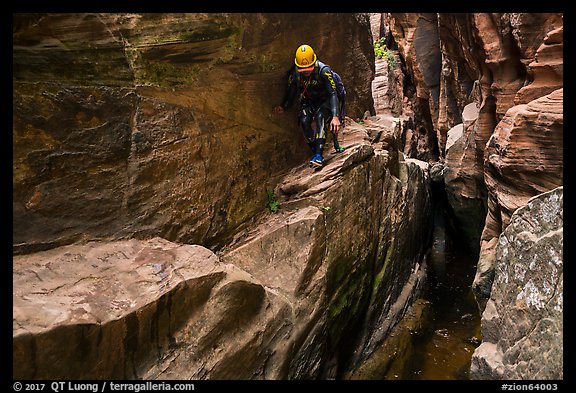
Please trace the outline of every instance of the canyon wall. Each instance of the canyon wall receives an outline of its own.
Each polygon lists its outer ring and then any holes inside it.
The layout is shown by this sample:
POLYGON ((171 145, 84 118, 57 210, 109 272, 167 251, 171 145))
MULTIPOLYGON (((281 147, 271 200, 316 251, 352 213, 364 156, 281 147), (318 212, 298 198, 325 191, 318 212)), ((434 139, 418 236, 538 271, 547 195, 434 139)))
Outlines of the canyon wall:
POLYGON ((314 47, 320 59, 339 71, 347 87, 349 117, 360 117, 372 108, 370 85, 374 72, 368 16, 360 14, 81 14, 13 14, 13 253, 21 254, 86 240, 160 236, 173 241, 220 247, 236 232, 246 228, 266 203, 266 187, 274 187, 282 173, 307 158, 307 146, 296 123, 296 109, 281 117, 272 115, 272 107, 282 101, 286 72, 293 63, 296 48, 304 42, 314 47))
POLYGON ((499 238, 496 248, 497 265, 490 298, 482 317, 482 330, 483 342, 473 353, 470 379, 505 379, 509 380, 528 379, 544 380, 551 379, 560 380, 564 379, 563 332, 563 186, 535 196, 512 214, 509 224, 499 238))
POLYGON ((562 185, 563 137, 562 91, 563 81, 563 15, 554 13, 450 14, 415 13, 405 14, 386 14, 387 35, 393 39, 406 66, 407 80, 414 84, 413 94, 404 86, 404 99, 412 102, 403 132, 411 138, 405 141, 417 149, 410 154, 441 163, 445 187, 456 222, 463 235, 461 240, 474 254, 480 254, 479 271, 474 285, 481 307, 488 297, 494 265, 494 244, 502 230, 506 227, 510 214, 533 196, 562 185), (438 147, 438 155, 434 154, 433 147, 438 147))
MULTIPOLYGON (((504 255, 516 252, 519 266, 529 263, 518 250, 519 244, 506 244, 506 231, 515 213, 534 197, 563 186, 563 13, 496 13, 452 14, 412 13, 408 14, 386 14, 385 20, 387 41, 396 44, 407 74, 403 81, 413 82, 413 88, 403 87, 403 113, 409 118, 404 121, 404 151, 410 155, 424 157, 433 164, 435 181, 442 178, 459 238, 478 259, 473 289, 480 311, 485 310, 482 323, 485 341, 474 361, 474 378, 558 378, 562 371, 552 370, 561 363, 557 349, 562 343, 562 336, 552 334, 536 339, 519 337, 532 327, 550 322, 555 332, 561 331, 561 305, 553 309, 551 317, 540 307, 518 323, 521 328, 519 333, 508 315, 526 312, 509 296, 502 296, 501 282, 493 288, 496 272, 507 268, 510 262, 504 255), (554 367, 542 368, 540 363, 549 361, 538 357, 528 360, 537 345, 545 346, 554 367), (512 338, 494 331, 495 321, 506 322, 516 335, 512 338), (485 358, 496 347, 495 356, 485 358), (499 313, 502 320, 494 318, 499 313)), ((539 243, 537 259, 549 254, 559 255, 560 250, 548 243, 539 243)), ((522 218, 535 211, 536 217, 524 218, 529 222, 542 218, 536 209, 523 209, 522 218)), ((531 278, 545 281, 550 270, 543 267, 531 278)), ((519 278, 518 286, 528 292, 535 282, 519 278)), ((545 287, 546 296, 562 296, 548 293, 549 286, 562 287, 562 277, 545 287)), ((521 225, 517 222, 514 230, 521 231, 521 225)), ((562 236, 560 229, 554 236, 562 236)), ((557 203, 549 208, 558 209, 557 203)))
POLYGON ((374 111, 370 87, 374 72, 374 54, 366 14, 19 14, 13 16, 13 230, 13 379, 335 379, 385 341, 425 285, 431 218, 428 164, 400 153, 400 121, 352 120, 374 111), (308 148, 296 123, 296 109, 282 116, 272 116, 272 108, 282 100, 285 73, 292 63, 295 49, 306 42, 342 76, 347 90, 347 120, 340 142, 347 149, 338 155, 326 148, 325 167, 318 173, 307 167, 308 148))
POLYGON ((489 298, 503 292, 496 272, 504 258, 503 236, 515 213, 533 197, 563 185, 563 14, 385 14, 377 31, 372 31, 366 14, 17 14, 13 15, 13 196, 14 308, 13 318, 15 378, 202 378, 235 379, 335 378, 376 350, 407 311, 425 282, 431 219, 428 171, 432 164, 444 185, 461 240, 479 259, 474 289, 481 311, 486 307, 485 343, 497 346, 500 358, 487 360, 477 353, 475 378, 502 376, 500 364, 513 364, 522 346, 490 332, 489 298), (282 116, 272 115, 272 107, 282 100, 285 73, 292 63, 295 49, 306 42, 343 77, 347 89, 348 117, 342 141, 349 149, 340 156, 328 155, 327 166, 319 173, 307 172, 308 149, 297 124, 295 108, 282 116), (393 82, 386 104, 396 119, 353 121, 375 111, 370 88, 375 72, 371 34, 384 34, 399 68, 378 72, 393 82), (279 215, 266 210, 270 195, 272 189, 281 206, 279 215))
POLYGON ((431 231, 431 200, 427 163, 405 158, 397 151, 399 128, 366 123, 367 127, 349 121, 341 143, 348 147, 344 153, 327 153, 326 167, 318 173, 303 165, 294 168, 282 178, 274 192, 280 205, 277 213, 267 212, 248 230, 236 234, 236 239, 216 253, 202 246, 177 243, 161 238, 97 241, 69 245, 13 257, 13 378, 23 379, 335 379, 383 344, 423 289, 427 275, 427 253, 431 231))

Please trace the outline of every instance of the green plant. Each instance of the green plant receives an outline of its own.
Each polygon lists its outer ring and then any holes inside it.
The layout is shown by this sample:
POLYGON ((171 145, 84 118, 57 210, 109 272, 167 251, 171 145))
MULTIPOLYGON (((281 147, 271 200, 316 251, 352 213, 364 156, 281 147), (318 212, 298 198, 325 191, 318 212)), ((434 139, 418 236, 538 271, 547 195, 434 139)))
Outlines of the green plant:
POLYGON ((381 37, 378 41, 374 41, 374 43, 373 44, 376 58, 380 59, 384 58, 384 52, 387 50, 385 44, 385 39, 381 37))
POLYGON ((388 68, 389 71, 393 71, 393 70, 396 66, 396 60, 395 56, 393 52, 389 50, 387 50, 384 52, 384 56, 386 60, 388 68))
POLYGON ((394 53, 386 48, 385 41, 384 37, 373 43, 374 47, 375 55, 377 59, 385 59, 387 63, 389 71, 392 71, 396 65, 396 61, 394 53))
POLYGON ((280 204, 277 200, 273 190, 273 189, 269 187, 266 189, 267 195, 267 202, 266 206, 271 212, 275 213, 279 210, 280 206, 280 204))

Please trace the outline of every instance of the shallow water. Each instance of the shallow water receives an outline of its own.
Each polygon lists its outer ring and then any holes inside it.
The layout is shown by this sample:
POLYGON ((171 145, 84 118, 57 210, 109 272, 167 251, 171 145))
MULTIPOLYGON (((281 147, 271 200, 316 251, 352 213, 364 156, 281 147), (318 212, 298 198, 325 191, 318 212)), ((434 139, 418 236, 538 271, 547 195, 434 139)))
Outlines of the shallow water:
POLYGON ((471 286, 475 272, 475 262, 471 257, 461 253, 446 254, 446 262, 444 269, 438 270, 432 276, 424 298, 432 303, 433 316, 431 333, 415 343, 415 353, 413 361, 413 378, 419 380, 467 380, 472 354, 480 342, 480 315, 471 290, 471 286))

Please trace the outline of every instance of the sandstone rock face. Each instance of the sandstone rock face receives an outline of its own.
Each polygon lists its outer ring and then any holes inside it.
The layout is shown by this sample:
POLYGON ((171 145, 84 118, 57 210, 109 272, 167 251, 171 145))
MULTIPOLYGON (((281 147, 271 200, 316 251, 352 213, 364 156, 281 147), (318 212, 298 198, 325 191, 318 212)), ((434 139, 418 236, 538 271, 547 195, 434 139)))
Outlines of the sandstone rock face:
MULTIPOLYGON (((426 161, 438 159, 437 137, 434 128, 434 119, 437 115, 439 101, 440 53, 439 47, 437 15, 432 13, 418 14, 392 13, 386 15, 386 22, 397 45, 399 54, 405 64, 406 73, 409 78, 410 82, 405 84, 402 79, 402 90, 406 99, 409 103, 404 103, 403 114, 411 115, 411 119, 404 123, 405 145, 411 147, 403 150, 411 157, 426 161)), ((402 78, 395 78, 398 82, 402 78)))
POLYGON ((415 110, 414 119, 431 119, 431 125, 422 123, 427 132, 436 132, 440 156, 444 156, 447 131, 461 121, 461 114, 465 106, 475 100, 482 110, 486 99, 492 107, 489 112, 493 119, 487 119, 487 129, 478 130, 485 136, 485 144, 495 125, 513 105, 527 102, 557 89, 562 83, 562 46, 563 14, 543 13, 532 14, 512 13, 493 14, 483 13, 469 14, 465 13, 455 14, 392 13, 386 15, 386 20, 398 45, 400 53, 407 65, 406 70, 415 86, 418 98, 428 101, 429 105, 419 105, 415 110))
MULTIPOLYGON (((496 110, 499 120, 503 117, 507 110, 514 105, 514 99, 519 89, 527 82, 526 66, 534 61, 536 52, 549 32, 562 26, 562 14, 539 13, 533 14, 512 13, 492 14, 474 14, 474 20, 485 54, 485 62, 492 75, 491 93, 496 97, 496 110)), ((562 62, 561 54, 556 60, 562 62)))
POLYGON ((408 118, 409 112, 408 108, 403 108, 404 103, 403 90, 403 83, 404 75, 401 69, 401 61, 399 55, 393 50, 389 50, 391 58, 377 58, 375 61, 375 75, 372 84, 372 93, 374 101, 374 110, 377 115, 388 113, 396 117, 408 118))
POLYGON ((548 95, 533 101, 528 104, 515 106, 509 110, 503 120, 499 123, 486 147, 485 154, 485 177, 488 190, 488 211, 481 241, 481 254, 473 287, 478 299, 489 299, 494 271, 494 254, 495 240, 508 225, 513 212, 520 207, 525 205, 531 197, 563 185, 563 89, 559 89, 548 95))
MULTIPOLYGON (((483 149, 495 126, 509 108, 520 103, 525 103, 549 93, 562 85, 562 67, 563 15, 552 13, 507 13, 497 14, 481 13, 467 14, 392 13, 386 15, 386 22, 398 46, 399 52, 406 65, 407 78, 416 90, 415 97, 405 94, 406 98, 412 101, 413 116, 412 139, 416 136, 414 131, 422 129, 433 143, 422 143, 415 146, 418 151, 411 150, 413 157, 434 157, 433 149, 438 149, 438 155, 444 158, 447 131, 462 122, 461 115, 466 105, 476 101, 481 113, 475 137, 479 149, 483 149)), ((483 182, 481 161, 478 166, 469 169, 469 175, 483 182)))
POLYGON ((380 13, 371 14, 370 20, 373 42, 378 42, 382 50, 386 50, 385 55, 375 59, 375 74, 372 83, 372 93, 374 101, 374 108, 376 115, 389 114, 396 117, 407 118, 410 114, 408 108, 403 108, 404 103, 408 104, 408 100, 404 101, 404 80, 405 76, 402 70, 402 61, 397 49, 397 46, 387 24, 387 20, 386 14, 380 13))
POLYGON ((425 280, 426 267, 422 265, 422 258, 426 250, 431 228, 429 184, 425 163, 404 162, 393 149, 398 146, 399 127, 383 127, 367 119, 368 134, 362 127, 352 124, 346 125, 343 143, 350 150, 350 155, 328 156, 327 166, 307 179, 297 167, 275 189, 281 203, 280 214, 265 221, 223 256, 223 260, 246 270, 287 299, 292 299, 295 328, 292 333, 293 351, 287 366, 289 379, 334 378, 344 371, 341 364, 352 350, 357 360, 369 355, 385 341, 390 330, 400 321, 408 307, 420 292, 425 280), (423 226, 413 225, 421 219, 425 220, 423 226))
POLYGON ((375 42, 386 36, 385 14, 381 13, 371 13, 370 16, 370 20, 371 34, 375 42))
POLYGON ((533 80, 529 85, 525 86, 518 91, 515 100, 515 105, 526 103, 550 93, 555 90, 561 88, 563 84, 563 25, 548 33, 544 39, 542 44, 538 49, 536 53, 535 58, 528 66, 528 72, 533 80))
MULTIPOLYGON (((429 70, 425 79, 424 64, 430 64, 430 56, 420 56, 414 47, 426 47, 431 54, 433 44, 421 39, 418 45, 415 39, 434 29, 425 22, 433 19, 433 15, 416 13, 408 14, 387 14, 387 20, 406 65, 406 71, 415 86, 417 99, 412 107, 414 123, 425 124, 416 119, 431 118, 431 125, 421 127, 425 135, 437 134, 437 145, 444 168, 446 188, 451 205, 472 250, 480 254, 475 289, 481 307, 489 295, 496 239, 508 223, 511 213, 536 194, 550 190, 562 184, 562 115, 561 111, 563 76, 563 15, 556 13, 507 13, 437 14, 438 30, 427 35, 438 38, 442 61, 439 78, 429 70), (461 138, 454 143, 447 141, 450 132, 453 137, 473 103, 476 109, 474 125, 462 126, 461 138), (437 106, 433 86, 429 80, 439 80, 440 86, 437 106), (529 102, 531 106, 530 114, 524 112, 529 102), (509 132, 519 135, 509 140, 509 132)), ((405 150, 410 156, 431 157, 423 150, 431 148, 427 143, 412 143, 418 128, 413 126, 411 132, 407 134, 405 150)))
POLYGON ((221 372, 247 378, 242 372, 252 370, 233 363, 233 354, 250 353, 256 364, 267 358, 264 353, 258 354, 258 344, 253 341, 255 337, 273 341, 281 338, 287 327, 284 321, 289 315, 289 305, 234 266, 222 264, 214 253, 201 246, 177 244, 158 238, 145 241, 133 240, 110 242, 91 242, 84 245, 72 245, 14 258, 14 330, 13 379, 150 379, 163 372, 177 379, 199 378, 217 363, 224 361, 220 366, 221 372), (185 354, 189 361, 205 366, 182 367, 179 361, 185 354), (220 351, 228 352, 229 359, 221 359, 220 351))
POLYGON ((563 186, 531 198, 527 204, 514 212, 509 224, 499 237, 496 248, 496 272, 491 294, 481 319, 483 342, 473 353, 470 374, 471 379, 539 379, 563 379, 563 186))
POLYGON ((65 14, 14 14, 13 47, 13 235, 14 253, 20 254, 91 239, 159 236, 178 242, 201 244, 212 248, 221 246, 259 214, 266 200, 266 186, 274 186, 285 171, 307 159, 307 148, 292 112, 284 116, 272 116, 271 108, 282 100, 285 72, 293 63, 294 50, 304 42, 313 46, 321 60, 332 65, 346 82, 349 116, 361 116, 366 110, 373 111, 370 84, 374 73, 368 16, 359 14, 65 14))
POLYGON ((457 225, 462 230, 462 236, 460 240, 466 243, 467 247, 472 253, 477 254, 479 250, 480 237, 483 229, 483 219, 486 215, 485 198, 485 193, 478 189, 484 185, 478 182, 477 178, 471 175, 470 170, 477 167, 478 161, 482 161, 482 157, 478 158, 479 149, 477 149, 475 135, 478 123, 479 109, 474 102, 466 106, 462 114, 463 123, 455 126, 449 131, 446 146, 446 152, 444 176, 445 189, 448 201, 454 213, 457 225))
POLYGON ((344 364, 351 358, 362 359, 388 340, 388 333, 399 323, 425 283, 426 267, 425 255, 431 232, 430 196, 427 163, 404 158, 399 151, 400 120, 366 120, 367 129, 349 120, 340 140, 347 151, 337 154, 326 151, 326 166, 317 173, 303 164, 286 174, 275 189, 281 210, 263 215, 249 231, 241 232, 217 255, 202 246, 174 243, 164 239, 88 242, 15 257, 13 279, 14 379, 300 379, 335 378, 346 371, 344 364))
POLYGON ((442 64, 440 75, 440 92, 436 130, 438 137, 439 148, 441 156, 447 154, 445 144, 448 130, 457 124, 462 122, 462 113, 465 107, 471 102, 475 102, 480 107, 480 101, 473 94, 477 92, 474 88, 474 83, 480 73, 479 67, 481 62, 475 57, 477 42, 475 38, 471 14, 459 13, 445 14, 439 13, 438 18, 438 26, 442 64))
MULTIPOLYGON (((405 112, 406 104, 400 117, 408 115, 405 144, 402 150, 412 157, 432 157, 430 144, 414 142, 420 130, 426 136, 436 135, 440 163, 433 166, 435 178, 444 177, 445 187, 455 218, 470 249, 479 255, 478 266, 473 287, 479 306, 483 310, 489 297, 497 259, 496 250, 499 236, 508 224, 514 211, 528 202, 529 198, 562 185, 563 69, 563 13, 510 13, 436 14, 437 32, 425 22, 435 19, 431 14, 411 13, 386 14, 386 22, 398 45, 399 53, 406 66, 404 99, 412 102, 409 113, 405 112), (430 32, 427 37, 438 37, 441 60, 438 79, 430 69, 425 79, 422 64, 431 64, 429 58, 416 53, 416 38, 424 36, 419 30, 430 32), (435 87, 429 80, 440 81, 437 105, 435 87), (474 122, 467 124, 466 119, 472 108, 474 122), (411 82, 416 95, 409 95, 411 82)), ((437 44, 420 40, 420 47, 431 49, 437 44)))
POLYGON ((378 59, 375 63, 375 77, 372 83, 372 87, 374 102, 374 107, 376 114, 382 113, 391 108, 389 97, 389 77, 388 62, 382 59, 378 59))

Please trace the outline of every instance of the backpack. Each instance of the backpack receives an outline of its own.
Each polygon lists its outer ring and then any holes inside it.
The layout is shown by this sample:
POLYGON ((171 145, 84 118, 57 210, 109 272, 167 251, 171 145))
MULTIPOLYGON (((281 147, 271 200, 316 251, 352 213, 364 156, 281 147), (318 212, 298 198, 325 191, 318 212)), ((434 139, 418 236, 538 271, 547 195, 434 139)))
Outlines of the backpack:
MULTIPOLYGON (((340 113, 339 120, 344 128, 344 120, 346 113, 345 107, 346 99, 346 91, 342 80, 339 74, 332 69, 332 73, 336 84, 336 89, 338 98, 340 105, 340 113)), ((322 72, 323 68, 328 66, 322 63, 319 71, 322 72)))

